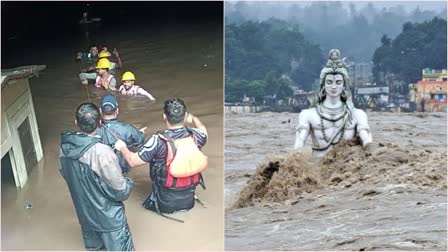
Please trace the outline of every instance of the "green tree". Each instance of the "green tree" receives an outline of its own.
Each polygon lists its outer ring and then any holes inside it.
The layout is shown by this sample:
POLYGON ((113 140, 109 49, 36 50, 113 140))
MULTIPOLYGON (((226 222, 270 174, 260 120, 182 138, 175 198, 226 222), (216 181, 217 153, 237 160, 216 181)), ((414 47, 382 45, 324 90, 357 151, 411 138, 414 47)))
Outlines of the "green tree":
POLYGON ((279 72, 271 71, 267 73, 264 79, 264 80, 266 84, 264 92, 265 90, 265 95, 272 95, 276 94, 279 88, 280 84, 278 81, 278 80, 280 76, 279 72))
MULTIPOLYGON (((292 24, 282 20, 272 18, 262 22, 257 22, 249 21, 238 24, 235 23, 226 25, 225 34, 226 43, 225 44, 226 56, 225 60, 226 74, 229 77, 229 81, 226 80, 226 85, 231 85, 230 89, 226 88, 226 101, 240 97, 242 92, 252 93, 251 89, 237 88, 236 80, 259 81, 252 84, 256 91, 254 96, 260 99, 261 89, 265 90, 263 95, 278 95, 280 84, 279 80, 280 76, 285 75, 292 79, 294 85, 298 85, 302 88, 310 90, 315 79, 319 77, 320 70, 324 62, 324 58, 319 46, 308 42, 300 31, 300 27, 296 24, 292 24), (237 96, 236 92, 241 92, 237 96), (227 92, 232 92, 228 95, 227 96, 227 92)), ((285 86, 281 89, 283 93, 290 93, 285 86)))
POLYGON ((388 72, 396 74, 402 80, 406 83, 414 83, 421 78, 421 70, 427 67, 437 69, 447 69, 446 53, 447 49, 447 21, 436 17, 430 21, 426 21, 422 23, 412 23, 408 22, 402 25, 402 31, 392 42, 387 36, 383 36, 381 40, 382 44, 375 52, 373 56, 374 70, 375 81, 382 81, 379 74, 388 72))
POLYGON ((246 93, 248 89, 248 84, 249 82, 245 80, 231 80, 230 78, 226 78, 225 85, 225 101, 232 102, 237 102, 241 101, 243 97, 246 93))
POLYGON ((293 95, 293 90, 292 90, 290 81, 289 81, 285 78, 280 78, 278 81, 279 85, 277 93, 277 99, 282 100, 287 100, 287 99, 292 97, 293 95))
POLYGON ((392 44, 391 40, 387 35, 383 35, 381 39, 381 41, 382 45, 374 52, 373 59, 372 58, 374 65, 372 71, 373 73, 374 81, 379 83, 384 82, 384 78, 387 72, 392 70, 394 68, 393 63, 393 55, 392 44))
POLYGON ((247 86, 247 96, 251 97, 255 97, 255 98, 257 102, 261 102, 263 98, 265 95, 266 82, 263 80, 254 80, 250 82, 249 82, 247 86))

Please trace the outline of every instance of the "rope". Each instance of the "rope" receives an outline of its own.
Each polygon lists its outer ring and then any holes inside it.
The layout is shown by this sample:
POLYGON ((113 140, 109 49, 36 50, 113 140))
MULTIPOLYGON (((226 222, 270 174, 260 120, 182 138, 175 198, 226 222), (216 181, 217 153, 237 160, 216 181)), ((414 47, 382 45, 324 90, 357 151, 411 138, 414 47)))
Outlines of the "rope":
POLYGON ((120 140, 120 138, 113 132, 105 125, 101 122, 101 126, 106 129, 106 131, 112 135, 116 140, 120 140))
MULTIPOLYGON (((86 91, 87 97, 89 102, 91 102, 90 96, 89 92, 88 85, 84 85, 86 89, 86 91)), ((81 73, 82 69, 81 60, 79 59, 77 59, 79 67, 79 70, 81 73)), ((83 93, 82 90, 82 86, 81 89, 81 93, 83 93)))
POLYGON ((85 85, 87 96, 88 97, 88 101, 91 102, 90 96, 89 92, 88 85, 85 85))

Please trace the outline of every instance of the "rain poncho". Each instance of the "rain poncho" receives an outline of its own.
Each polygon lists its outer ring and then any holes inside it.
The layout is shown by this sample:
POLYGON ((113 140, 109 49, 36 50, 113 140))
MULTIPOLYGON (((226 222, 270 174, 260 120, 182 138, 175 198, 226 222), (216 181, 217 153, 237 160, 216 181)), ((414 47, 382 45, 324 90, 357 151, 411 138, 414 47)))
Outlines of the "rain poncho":
POLYGON ((123 201, 128 198, 133 187, 133 181, 129 178, 123 177, 119 166, 117 157, 109 146, 102 144, 100 139, 81 133, 62 133, 61 138, 60 161, 60 172, 67 184, 71 195, 82 231, 86 249, 91 250, 105 249, 110 250, 134 250, 131 234, 127 223, 123 201))
MULTIPOLYGON (((116 137, 120 138, 121 140, 125 142, 128 148, 135 146, 141 146, 144 142, 144 134, 132 125, 118 121, 117 119, 112 119, 108 120, 103 120, 103 126, 97 129, 96 134, 101 137, 102 141, 106 144, 112 147, 117 141, 116 137), (110 133, 110 132, 114 132, 115 136, 110 133), (103 127, 107 127, 109 129, 104 129, 103 127)), ((117 152, 119 163, 123 173, 129 172, 129 165, 121 153, 122 152, 117 152)))

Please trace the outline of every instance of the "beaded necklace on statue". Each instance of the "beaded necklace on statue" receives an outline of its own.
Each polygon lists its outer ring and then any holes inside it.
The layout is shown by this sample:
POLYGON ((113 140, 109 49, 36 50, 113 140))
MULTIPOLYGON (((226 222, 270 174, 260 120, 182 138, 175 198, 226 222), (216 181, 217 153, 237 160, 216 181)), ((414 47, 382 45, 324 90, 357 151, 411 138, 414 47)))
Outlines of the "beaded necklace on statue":
POLYGON ((329 108, 322 105, 317 105, 317 112, 320 118, 321 124, 321 130, 324 140, 329 144, 323 148, 319 148, 316 146, 312 149, 317 150, 327 149, 331 145, 335 145, 339 143, 343 139, 345 131, 345 126, 347 122, 348 117, 347 116, 348 111, 346 106, 344 105, 340 107, 336 108, 329 108), (338 120, 342 120, 340 119, 344 119, 343 123, 337 132, 330 138, 326 134, 324 127, 324 120, 332 122, 334 126, 338 120), (334 142, 334 140, 338 133, 339 135, 338 141, 334 142))
POLYGON ((318 106, 317 104, 317 112, 321 118, 325 119, 325 120, 333 122, 338 121, 342 118, 347 114, 347 107, 343 105, 339 107, 335 108, 329 108, 323 105, 319 104, 318 106))

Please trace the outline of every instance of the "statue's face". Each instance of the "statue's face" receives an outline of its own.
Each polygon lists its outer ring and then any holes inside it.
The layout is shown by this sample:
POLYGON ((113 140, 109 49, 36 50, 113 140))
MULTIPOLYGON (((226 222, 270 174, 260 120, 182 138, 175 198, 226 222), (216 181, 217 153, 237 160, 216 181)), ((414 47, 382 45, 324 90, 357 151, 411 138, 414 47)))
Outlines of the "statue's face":
POLYGON ((333 60, 339 59, 338 58, 339 56, 337 52, 332 52, 331 55, 330 59, 331 58, 333 60))
POLYGON ((325 78, 325 89, 327 96, 333 97, 337 97, 340 96, 344 88, 344 80, 342 75, 340 74, 334 74, 336 75, 331 74, 327 74, 325 78))

